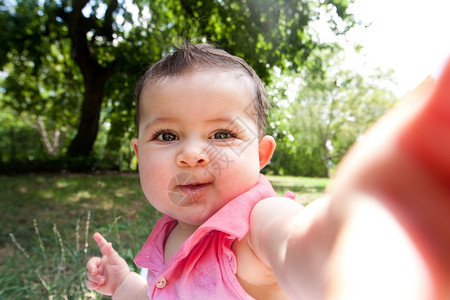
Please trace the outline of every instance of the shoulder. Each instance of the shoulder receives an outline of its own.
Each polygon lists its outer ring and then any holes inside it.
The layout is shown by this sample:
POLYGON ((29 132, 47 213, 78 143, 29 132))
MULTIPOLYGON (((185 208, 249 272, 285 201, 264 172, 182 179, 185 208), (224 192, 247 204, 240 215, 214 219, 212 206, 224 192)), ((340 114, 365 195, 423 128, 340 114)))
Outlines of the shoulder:
POLYGON ((287 299, 287 297, 282 290, 278 282, 272 269, 260 260, 260 259, 253 251, 249 244, 248 234, 243 240, 237 240, 233 243, 232 250, 236 257, 236 262, 237 266, 236 277, 245 291, 255 299, 287 299))
POLYGON ((278 197, 272 197, 266 198, 258 202, 254 207, 251 213, 252 217, 261 217, 272 218, 280 215, 280 213, 285 213, 294 210, 294 213, 298 211, 303 207, 298 202, 289 197, 282 197, 276 196, 278 197))
POLYGON ((285 228, 287 224, 286 221, 292 216, 298 215, 303 210, 303 206, 296 201, 292 199, 284 197, 271 197, 262 200, 255 205, 250 216, 250 227, 249 232, 250 244, 254 249, 259 245, 258 240, 261 235, 267 236, 267 234, 275 236, 279 236, 285 228))
MULTIPOLYGON (((259 299, 265 299, 269 298, 276 299, 284 299, 286 296, 279 285, 273 269, 270 265, 269 261, 261 251, 259 239, 261 235, 266 235, 265 238, 269 238, 266 233, 268 228, 275 228, 279 217, 283 218, 283 215, 295 213, 302 209, 301 205, 291 199, 283 197, 270 197, 259 201, 254 207, 250 216, 250 224, 249 233, 240 241, 236 240, 233 245, 232 249, 236 256, 237 268, 236 276, 243 288, 253 297, 259 299)), ((275 236, 273 242, 278 243, 275 236)))

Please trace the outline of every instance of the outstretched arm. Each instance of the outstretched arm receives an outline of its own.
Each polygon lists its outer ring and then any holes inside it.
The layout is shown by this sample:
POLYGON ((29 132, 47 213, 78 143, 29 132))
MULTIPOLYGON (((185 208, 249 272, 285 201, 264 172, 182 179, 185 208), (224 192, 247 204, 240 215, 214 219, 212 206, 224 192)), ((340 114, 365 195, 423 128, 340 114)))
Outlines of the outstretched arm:
POLYGON ((406 100, 380 120, 350 152, 337 169, 326 199, 321 199, 304 208, 278 198, 266 199, 256 205, 251 217, 250 244, 257 255, 267 264, 273 268, 281 286, 295 299, 450 299, 450 228, 448 221, 450 212, 450 63, 435 86, 428 80, 406 100))
POLYGON ((97 243, 103 257, 93 257, 88 261, 87 266, 88 271, 86 285, 89 289, 95 290, 100 293, 106 295, 113 296, 113 299, 148 299, 147 292, 147 284, 145 280, 136 273, 130 271, 126 262, 114 249, 111 244, 106 241, 101 234, 95 233, 93 237, 97 243))
POLYGON ((450 60, 435 85, 432 79, 427 80, 382 119, 367 133, 366 141, 356 146, 343 161, 336 172, 336 176, 330 189, 331 194, 341 197, 350 189, 357 187, 358 189, 376 196, 382 205, 386 207, 405 231, 423 260, 430 279, 431 299, 450 299, 450 228, 448 219, 450 214, 450 71, 450 60))

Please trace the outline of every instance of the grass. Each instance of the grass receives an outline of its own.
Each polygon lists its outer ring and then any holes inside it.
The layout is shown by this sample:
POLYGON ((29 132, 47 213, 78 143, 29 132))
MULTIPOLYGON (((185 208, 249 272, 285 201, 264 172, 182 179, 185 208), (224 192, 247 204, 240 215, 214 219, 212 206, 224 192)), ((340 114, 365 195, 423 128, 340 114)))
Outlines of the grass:
POLYGON ((319 198, 323 196, 323 193, 327 185, 328 185, 329 179, 325 178, 310 178, 304 177, 282 176, 267 176, 277 193, 277 194, 281 195, 288 191, 295 192, 297 195, 296 200, 302 204, 306 205, 312 201, 319 198))
MULTIPOLYGON (((138 174, 80 175, 33 175, 9 177, 0 177, 0 202, 2 207, 0 214, 0 299, 103 299, 100 296, 85 289, 84 282, 86 260, 93 255, 99 255, 91 237, 94 230, 104 234, 134 270, 133 258, 137 253, 156 221, 161 215, 147 203, 140 188, 138 174)), ((298 201, 305 204, 321 196, 329 180, 306 178, 268 176, 278 194, 282 194, 289 190, 296 192, 298 201)))

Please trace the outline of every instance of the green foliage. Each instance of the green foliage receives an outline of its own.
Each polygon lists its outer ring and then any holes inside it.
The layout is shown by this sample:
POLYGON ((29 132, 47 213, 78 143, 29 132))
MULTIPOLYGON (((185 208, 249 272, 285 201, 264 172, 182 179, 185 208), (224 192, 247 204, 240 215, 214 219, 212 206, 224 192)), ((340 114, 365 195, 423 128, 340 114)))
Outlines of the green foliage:
POLYGON ((42 146, 41 146, 39 134, 35 129, 28 126, 22 121, 17 121, 17 113, 7 109, 0 111, 0 134, 2 137, 0 140, 0 172, 4 172, 10 169, 20 169, 23 161, 33 161, 45 157, 45 152, 42 146))
MULTIPOLYGON (((146 67, 154 63, 169 51, 174 38, 182 36, 196 40, 213 42, 248 61, 266 82, 270 82, 270 71, 274 65, 284 69, 300 70, 313 49, 322 46, 311 35, 309 28, 310 21, 317 19, 322 8, 331 15, 331 20, 344 22, 350 27, 354 19, 346 12, 347 2, 341 0, 317 1, 271 0, 261 2, 254 0, 200 1, 196 0, 152 1, 150 6, 148 1, 137 0, 133 2, 96 0, 92 1, 39 1, 21 0, 7 6, 1 1, 0 12, 1 39, 3 44, 0 54, 0 65, 4 73, 2 103, 25 115, 31 124, 39 124, 49 136, 68 137, 70 144, 63 139, 44 142, 45 148, 51 150, 49 155, 60 155, 64 152, 73 157, 91 157, 94 143, 102 127, 98 123, 107 124, 104 156, 106 165, 123 156, 123 143, 134 135, 134 111, 132 90, 135 83, 146 67)), ((127 151, 124 159, 130 158, 127 151)))
POLYGON ((2 6, 2 29, 1 33, 4 44, 1 49, 5 52, 0 65, 7 75, 2 81, 2 89, 6 92, 2 95, 0 107, 8 106, 18 113, 24 114, 24 118, 32 125, 36 125, 39 117, 45 125, 48 132, 59 130, 65 134, 77 119, 76 112, 80 104, 83 91, 82 77, 78 69, 71 59, 70 52, 70 44, 65 35, 65 28, 51 21, 55 16, 50 4, 41 7, 37 1, 18 1, 14 7, 9 7, 7 11, 2 6))
POLYGON ((392 106, 397 100, 388 87, 391 81, 389 73, 376 72, 365 76, 340 67, 338 52, 327 50, 322 50, 314 54, 311 59, 318 57, 324 71, 320 73, 304 70, 299 77, 293 76, 290 87, 296 89, 294 97, 286 99, 287 82, 278 81, 278 86, 272 87, 271 91, 273 99, 274 112, 270 115, 270 133, 275 136, 278 144, 276 152, 270 167, 275 174, 285 174, 307 176, 328 177, 330 173, 350 147, 361 137, 368 127, 392 106))
MULTIPOLYGON (((130 144, 131 133, 121 136, 111 131, 102 126, 96 143, 92 155, 88 157, 68 157, 61 154, 53 155, 48 155, 43 145, 41 135, 39 131, 27 118, 27 114, 23 113, 19 114, 6 105, 0 112, 0 133, 2 137, 0 140, 0 174, 14 174, 26 172, 56 172, 65 171, 80 172, 104 170, 130 170, 134 168, 131 164, 134 154, 130 144), (107 145, 110 136, 114 139, 117 144, 116 148, 107 145)), ((62 149, 67 148, 67 139, 66 143, 62 145, 62 149)))

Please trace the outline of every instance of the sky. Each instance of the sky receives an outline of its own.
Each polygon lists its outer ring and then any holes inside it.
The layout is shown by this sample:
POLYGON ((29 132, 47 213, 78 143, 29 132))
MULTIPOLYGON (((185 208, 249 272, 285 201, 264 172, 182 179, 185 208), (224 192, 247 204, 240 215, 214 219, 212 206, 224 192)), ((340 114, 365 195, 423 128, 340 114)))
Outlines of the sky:
POLYGON ((366 28, 361 27, 353 29, 347 34, 347 39, 350 44, 359 42, 363 47, 363 58, 350 55, 345 56, 352 68, 372 68, 379 67, 386 70, 391 69, 395 70, 394 78, 398 84, 396 93, 401 96, 415 87, 429 75, 437 78, 445 63, 450 56, 450 0, 356 0, 349 10, 359 19, 372 25, 366 28))

